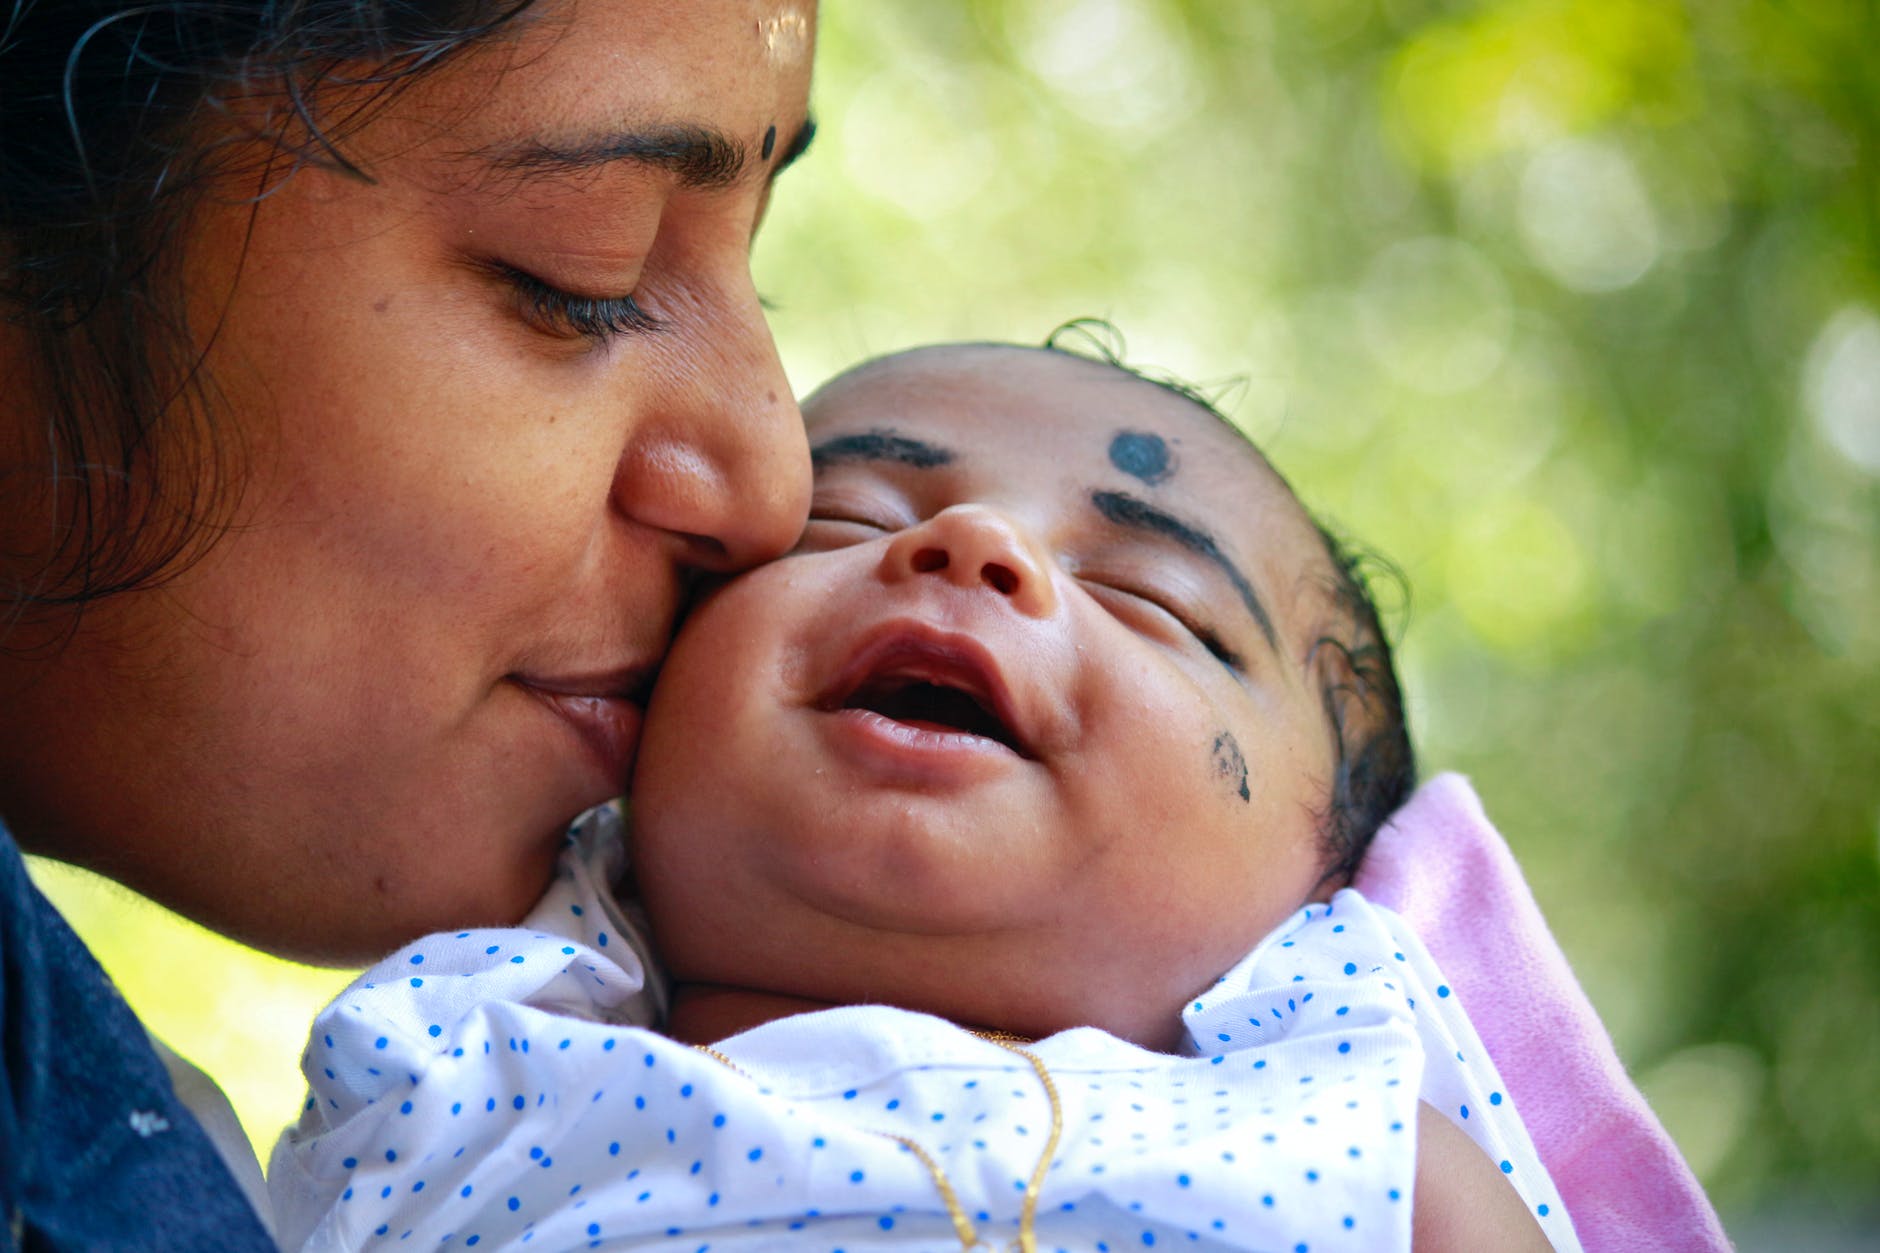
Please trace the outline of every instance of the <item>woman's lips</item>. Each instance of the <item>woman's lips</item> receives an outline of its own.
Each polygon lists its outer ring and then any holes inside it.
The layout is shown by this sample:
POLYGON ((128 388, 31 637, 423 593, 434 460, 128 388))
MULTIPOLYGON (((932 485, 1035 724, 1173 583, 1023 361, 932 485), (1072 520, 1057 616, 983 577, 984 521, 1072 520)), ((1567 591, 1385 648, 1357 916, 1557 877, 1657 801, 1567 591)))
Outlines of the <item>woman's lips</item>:
POLYGON ((519 674, 509 676, 512 682, 538 700, 558 716, 581 738, 614 789, 624 789, 631 770, 644 721, 644 706, 651 679, 651 667, 640 667, 593 676, 542 676, 519 674))

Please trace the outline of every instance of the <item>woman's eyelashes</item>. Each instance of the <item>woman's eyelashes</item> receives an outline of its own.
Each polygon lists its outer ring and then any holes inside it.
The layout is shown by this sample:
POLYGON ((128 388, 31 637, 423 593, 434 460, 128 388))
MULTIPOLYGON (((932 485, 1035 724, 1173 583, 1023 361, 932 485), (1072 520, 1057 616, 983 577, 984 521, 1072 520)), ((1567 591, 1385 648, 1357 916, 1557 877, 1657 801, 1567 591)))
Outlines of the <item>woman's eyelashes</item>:
POLYGON ((663 322, 642 308, 631 293, 613 297, 590 297, 568 292, 526 271, 504 263, 491 262, 491 269, 516 292, 522 319, 534 329, 563 338, 583 338, 599 342, 620 335, 652 333, 662 329, 663 322))

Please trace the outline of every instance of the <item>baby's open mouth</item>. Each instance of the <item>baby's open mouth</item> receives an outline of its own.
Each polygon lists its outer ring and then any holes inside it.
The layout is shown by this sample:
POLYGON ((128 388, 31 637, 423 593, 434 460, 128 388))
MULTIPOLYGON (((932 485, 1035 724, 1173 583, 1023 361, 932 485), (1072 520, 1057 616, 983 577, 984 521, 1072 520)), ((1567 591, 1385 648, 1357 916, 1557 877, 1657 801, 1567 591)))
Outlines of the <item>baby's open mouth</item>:
POLYGON ((861 710, 922 731, 976 737, 999 744, 1021 757, 1034 758, 1012 715, 1010 701, 992 660, 976 642, 960 637, 941 638, 896 632, 866 648, 846 667, 844 676, 817 703, 825 711, 861 710))
POLYGON ((1015 736, 993 711, 971 692, 907 676, 886 676, 868 680, 845 700, 840 707, 866 710, 923 729, 970 734, 997 741, 1016 752, 1023 752, 1015 736))

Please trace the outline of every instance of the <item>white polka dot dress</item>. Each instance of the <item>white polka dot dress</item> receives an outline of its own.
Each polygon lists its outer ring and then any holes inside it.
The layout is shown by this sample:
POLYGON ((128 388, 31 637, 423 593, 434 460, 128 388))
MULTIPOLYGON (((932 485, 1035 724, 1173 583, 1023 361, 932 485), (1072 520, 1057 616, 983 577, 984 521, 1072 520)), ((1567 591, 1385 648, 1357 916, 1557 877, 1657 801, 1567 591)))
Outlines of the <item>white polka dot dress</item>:
MULTIPOLYGON (((942 1171, 982 1238, 1001 1246, 1016 1235, 1025 1191, 1051 1132, 1051 1099, 1026 1059, 934 1017, 865 1005, 778 1020, 719 1044, 720 1059, 635 1026, 659 1010, 629 925, 605 894, 615 816, 587 819, 553 889, 524 927, 427 937, 369 971, 318 1018, 304 1065, 312 1088, 303 1117, 275 1149, 269 1181, 285 1245, 321 1249, 951 1250, 960 1246, 930 1168, 892 1136, 916 1142, 942 1171)), ((1029 1045, 1056 1085, 1064 1128, 1036 1206, 1040 1250, 1266 1249, 1319 1251, 1409 1249, 1418 1097, 1448 1113, 1502 1168, 1559 1249, 1578 1249, 1570 1223, 1467 1019, 1402 921, 1349 890, 1294 917, 1184 1011, 1190 1055, 1155 1054, 1087 1028, 1029 1045)))

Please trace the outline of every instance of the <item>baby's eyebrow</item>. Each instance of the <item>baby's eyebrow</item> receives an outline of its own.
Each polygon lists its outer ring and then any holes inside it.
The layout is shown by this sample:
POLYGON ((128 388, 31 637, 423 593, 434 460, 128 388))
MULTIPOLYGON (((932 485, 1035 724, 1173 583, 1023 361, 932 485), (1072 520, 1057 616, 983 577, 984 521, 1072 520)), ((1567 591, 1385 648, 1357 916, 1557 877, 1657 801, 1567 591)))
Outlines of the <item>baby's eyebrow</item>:
POLYGON ((1092 504, 1105 519, 1114 524, 1168 538, 1213 563, 1225 573, 1272 649, 1278 650, 1278 640, 1271 619, 1249 581, 1210 533, 1136 497, 1110 490, 1096 490, 1090 496, 1092 504))
POLYGON ((888 461, 907 465, 921 470, 948 465, 954 460, 955 454, 947 448, 898 434, 889 429, 878 428, 863 433, 838 436, 814 445, 811 450, 812 468, 818 471, 843 463, 888 461))

